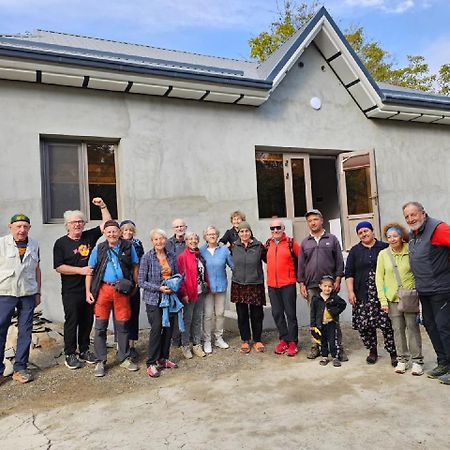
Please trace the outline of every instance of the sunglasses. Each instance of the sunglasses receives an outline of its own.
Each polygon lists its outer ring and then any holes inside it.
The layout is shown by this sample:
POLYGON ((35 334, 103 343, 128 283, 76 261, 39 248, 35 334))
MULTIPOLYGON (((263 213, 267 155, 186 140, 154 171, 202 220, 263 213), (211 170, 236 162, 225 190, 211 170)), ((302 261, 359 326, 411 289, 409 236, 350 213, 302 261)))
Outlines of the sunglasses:
POLYGON ((282 226, 271 226, 269 227, 271 231, 275 231, 275 230, 279 231, 282 230, 282 226))

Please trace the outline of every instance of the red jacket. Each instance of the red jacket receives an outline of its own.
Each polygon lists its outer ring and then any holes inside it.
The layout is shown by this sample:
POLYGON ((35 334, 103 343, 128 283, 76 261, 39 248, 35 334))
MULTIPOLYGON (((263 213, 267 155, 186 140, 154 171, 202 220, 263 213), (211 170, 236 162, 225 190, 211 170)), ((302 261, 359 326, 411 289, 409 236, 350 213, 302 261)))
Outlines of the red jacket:
MULTIPOLYGON (((274 288, 279 288, 296 283, 296 277, 297 269, 295 265, 294 259, 289 248, 288 238, 284 233, 278 245, 271 239, 269 239, 267 247, 267 286, 274 288)), ((299 246, 296 241, 291 238, 292 240, 292 251, 298 259, 299 251, 299 246)))
POLYGON ((178 293, 179 298, 182 299, 187 296, 190 302, 196 302, 198 299, 198 283, 197 278, 198 274, 197 261, 198 257, 204 266, 205 280, 209 287, 209 283, 206 268, 206 263, 205 261, 198 251, 193 252, 187 248, 177 257, 178 272, 185 277, 184 278, 178 293))

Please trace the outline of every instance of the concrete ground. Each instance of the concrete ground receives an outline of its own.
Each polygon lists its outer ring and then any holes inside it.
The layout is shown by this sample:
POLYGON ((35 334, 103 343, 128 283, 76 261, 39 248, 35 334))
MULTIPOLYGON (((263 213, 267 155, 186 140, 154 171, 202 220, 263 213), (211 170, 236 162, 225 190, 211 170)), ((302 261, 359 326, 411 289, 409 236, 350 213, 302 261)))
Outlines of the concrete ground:
MULTIPOLYGON (((301 330, 301 352, 294 358, 275 355, 272 350, 277 341, 274 333, 266 333, 267 353, 243 355, 238 350, 239 340, 235 335, 227 337, 233 347, 228 350, 217 350, 205 359, 182 360, 180 349, 173 349, 173 358, 181 363, 178 370, 166 370, 159 379, 150 379, 145 374, 145 356, 140 357, 141 370, 136 373, 129 373, 112 362, 105 378, 95 379, 92 365, 72 372, 61 365, 36 372, 36 380, 28 385, 19 385, 11 380, 0 387, 0 432, 2 449, 207 449, 392 449, 396 448, 421 449, 449 448, 450 438, 448 414, 450 410, 450 388, 428 378, 394 373, 387 355, 383 350, 377 364, 369 367, 365 362, 366 352, 354 331, 345 327, 344 336, 350 359, 340 368, 319 366, 318 360, 306 360, 307 330, 301 330)), ((434 365, 434 355, 428 339, 424 333, 424 350, 427 370, 434 365)), ((144 352, 146 343, 143 338, 139 349, 144 352)))

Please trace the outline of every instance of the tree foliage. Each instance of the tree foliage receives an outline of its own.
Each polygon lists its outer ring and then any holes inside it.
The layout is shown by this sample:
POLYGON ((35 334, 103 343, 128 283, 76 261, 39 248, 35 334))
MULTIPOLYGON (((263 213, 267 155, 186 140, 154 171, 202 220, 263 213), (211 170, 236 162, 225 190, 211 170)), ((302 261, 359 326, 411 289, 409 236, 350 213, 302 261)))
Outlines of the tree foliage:
MULTIPOLYGON (((450 95, 450 64, 442 65, 438 74, 431 73, 429 66, 423 56, 417 55, 407 55, 408 65, 398 68, 392 55, 381 46, 379 42, 368 39, 362 27, 352 26, 344 33, 347 40, 372 76, 375 80, 407 88, 429 92, 435 92, 445 95, 450 95)), ((289 0, 283 0, 282 6, 277 1, 277 18, 271 25, 269 31, 263 31, 257 36, 249 40, 251 57, 262 63, 279 47, 291 37, 295 32, 303 27, 314 16, 320 5, 316 0, 299 3, 289 0)))

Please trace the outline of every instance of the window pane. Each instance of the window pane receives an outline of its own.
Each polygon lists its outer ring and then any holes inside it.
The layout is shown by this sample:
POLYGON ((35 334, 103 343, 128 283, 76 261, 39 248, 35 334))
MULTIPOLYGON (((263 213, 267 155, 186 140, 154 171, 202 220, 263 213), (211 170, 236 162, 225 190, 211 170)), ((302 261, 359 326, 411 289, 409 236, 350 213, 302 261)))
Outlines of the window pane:
POLYGON ((260 152, 256 152, 257 187, 259 215, 260 218, 269 218, 273 216, 286 217, 285 187, 283 165, 283 158, 281 154, 266 153, 260 152))
POLYGON ((48 144, 47 148, 48 154, 48 189, 50 197, 48 200, 50 218, 62 218, 64 211, 71 209, 80 209, 80 187, 78 157, 78 144, 54 144, 48 144))
POLYGON ((114 156, 115 150, 115 146, 110 144, 104 144, 92 143, 87 145, 88 172, 90 216, 91 220, 97 220, 101 219, 101 210, 91 203, 92 198, 97 197, 101 197, 105 201, 112 216, 117 218, 116 186, 115 163, 114 156))
POLYGON ((293 186, 294 208, 294 217, 303 217, 306 213, 306 203, 305 184, 304 163, 304 159, 297 159, 291 158, 292 182, 293 186))
POLYGON ((347 194, 348 214, 353 215, 371 213, 373 212, 372 202, 370 198, 371 194, 370 173, 370 167, 364 167, 362 168, 354 169, 345 171, 345 175, 347 194))

